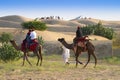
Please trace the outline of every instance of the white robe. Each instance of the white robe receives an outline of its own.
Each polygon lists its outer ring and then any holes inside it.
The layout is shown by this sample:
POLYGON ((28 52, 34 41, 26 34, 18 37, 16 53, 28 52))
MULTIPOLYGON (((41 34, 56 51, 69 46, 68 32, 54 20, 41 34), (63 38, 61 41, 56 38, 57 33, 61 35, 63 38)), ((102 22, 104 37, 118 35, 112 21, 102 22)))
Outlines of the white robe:
POLYGON ((69 61, 68 60, 70 57, 70 50, 67 48, 63 46, 62 45, 63 53, 62 51, 62 56, 63 58, 65 63, 69 61))

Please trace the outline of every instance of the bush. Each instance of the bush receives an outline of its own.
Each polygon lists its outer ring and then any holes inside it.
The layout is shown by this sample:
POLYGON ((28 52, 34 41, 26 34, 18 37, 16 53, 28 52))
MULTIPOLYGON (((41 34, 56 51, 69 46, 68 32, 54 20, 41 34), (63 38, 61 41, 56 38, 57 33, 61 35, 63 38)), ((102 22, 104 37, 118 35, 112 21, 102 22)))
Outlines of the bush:
POLYGON ((0 41, 2 44, 7 43, 11 40, 12 36, 10 33, 2 33, 0 37, 0 41))
POLYGON ((16 60, 19 60, 17 59, 21 58, 22 54, 21 52, 16 50, 11 46, 8 44, 4 44, 4 45, 0 47, 0 59, 4 61, 5 62, 16 60))
POLYGON ((119 33, 115 35, 113 39, 113 47, 120 48, 120 33, 119 33))
POLYGON ((103 24, 99 22, 97 25, 89 25, 85 27, 83 27, 81 28, 83 32, 83 35, 88 35, 92 34, 102 36, 107 38, 111 40, 113 38, 114 32, 112 28, 106 28, 102 25, 103 24))
POLYGON ((38 43, 42 45, 43 46, 44 45, 44 41, 42 37, 43 36, 38 36, 38 43))
POLYGON ((36 21, 33 21, 25 22, 20 25, 24 26, 22 27, 28 29, 32 27, 33 25, 34 29, 43 31, 47 29, 47 27, 45 23, 38 21, 34 20, 36 21))

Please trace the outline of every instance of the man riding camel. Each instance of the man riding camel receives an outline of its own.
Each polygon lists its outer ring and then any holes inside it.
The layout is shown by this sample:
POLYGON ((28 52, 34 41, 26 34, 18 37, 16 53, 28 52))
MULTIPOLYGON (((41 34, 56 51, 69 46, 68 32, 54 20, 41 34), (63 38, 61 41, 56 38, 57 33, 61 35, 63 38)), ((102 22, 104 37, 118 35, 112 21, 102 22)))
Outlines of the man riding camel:
POLYGON ((74 46, 78 46, 77 45, 83 48, 83 51, 87 50, 86 49, 85 40, 86 42, 86 37, 89 37, 87 36, 83 36, 82 30, 81 30, 80 26, 78 26, 76 32, 76 36, 73 40, 74 44, 74 46))
MULTIPOLYGON (((25 40, 24 38, 22 45, 24 50, 24 48, 30 48, 30 45, 33 44, 37 44, 38 43, 37 40, 37 35, 35 31, 33 25, 30 29, 29 27, 29 30, 27 34, 25 40)), ((34 47, 34 46, 33 45, 33 47, 34 47)))

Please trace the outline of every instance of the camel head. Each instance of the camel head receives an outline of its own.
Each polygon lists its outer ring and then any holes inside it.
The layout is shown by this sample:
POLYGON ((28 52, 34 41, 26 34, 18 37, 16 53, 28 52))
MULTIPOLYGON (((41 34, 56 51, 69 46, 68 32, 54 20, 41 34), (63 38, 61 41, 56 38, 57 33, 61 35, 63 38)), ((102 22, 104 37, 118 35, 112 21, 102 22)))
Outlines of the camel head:
POLYGON ((62 38, 58 38, 59 43, 60 42, 62 42, 66 39, 62 38))
POLYGON ((16 50, 20 50, 21 48, 22 47, 17 45, 15 40, 10 40, 10 42, 16 50))

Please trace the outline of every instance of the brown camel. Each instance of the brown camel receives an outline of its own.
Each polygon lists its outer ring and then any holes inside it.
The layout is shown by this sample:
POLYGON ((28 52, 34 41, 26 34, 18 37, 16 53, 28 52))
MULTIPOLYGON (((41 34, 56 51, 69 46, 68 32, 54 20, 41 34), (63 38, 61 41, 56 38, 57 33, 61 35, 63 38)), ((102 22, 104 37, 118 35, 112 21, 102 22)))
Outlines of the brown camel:
MULTIPOLYGON (((41 59, 40 66, 42 65, 42 53, 41 55, 42 50, 42 46, 39 44, 35 49, 33 52, 36 56, 37 54, 38 60, 36 65, 38 66, 39 62, 40 58, 41 59)), ((22 66, 24 66, 24 63, 26 59, 27 61, 30 65, 32 65, 28 59, 28 58, 27 54, 30 50, 26 48, 23 52, 24 54, 23 58, 23 62, 22 66)), ((17 46, 16 42, 14 41, 16 40, 10 40, 11 43, 16 50, 21 50, 22 52, 21 47, 22 46, 17 46)))
POLYGON ((83 51, 80 46, 73 46, 73 44, 68 44, 65 40, 64 38, 60 38, 57 40, 67 48, 73 50, 75 54, 76 64, 76 68, 78 64, 78 63, 83 64, 83 63, 78 60, 78 58, 81 53, 82 52, 83 52, 87 51, 88 53, 88 60, 86 64, 84 65, 84 69, 86 67, 90 60, 90 56, 92 55, 94 57, 95 61, 95 66, 93 67, 96 67, 97 61, 96 55, 94 54, 95 48, 92 43, 88 40, 86 42, 86 49, 87 50, 83 51), (75 49, 76 47, 76 51, 75 49))

